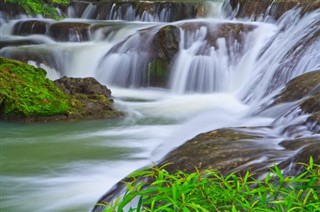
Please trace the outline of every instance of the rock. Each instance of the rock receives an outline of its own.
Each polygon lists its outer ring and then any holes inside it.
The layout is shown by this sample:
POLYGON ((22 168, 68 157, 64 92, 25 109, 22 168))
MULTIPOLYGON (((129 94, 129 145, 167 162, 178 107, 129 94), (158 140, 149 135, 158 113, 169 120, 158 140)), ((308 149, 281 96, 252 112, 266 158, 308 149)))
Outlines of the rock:
POLYGON ((289 81, 284 89, 281 93, 281 94, 276 97, 275 104, 277 104, 287 102, 295 101, 303 98, 310 94, 317 89, 320 89, 320 70, 316 70, 318 71, 309 72, 299 76, 289 81))
POLYGON ((269 16, 277 20, 286 12, 295 7, 301 8, 301 15, 306 13, 320 8, 320 1, 308 0, 264 0, 230 0, 230 5, 233 10, 237 11, 236 17, 241 18, 249 17, 254 19, 258 19, 260 17, 265 17, 269 16))
POLYGON ((320 132, 320 112, 316 112, 318 113, 315 113, 308 117, 306 121, 306 125, 310 131, 316 133, 314 134, 319 134, 320 132))
POLYGON ((91 25, 86 23, 70 22, 58 22, 51 25, 50 26, 48 30, 48 34, 57 41, 61 41, 76 42, 88 41, 90 37, 90 27, 91 25))
POLYGON ((121 117, 123 114, 120 112, 114 110, 112 106, 113 101, 111 99, 111 91, 107 87, 102 85, 95 79, 90 77, 88 78, 72 78, 64 77, 55 81, 56 85, 62 89, 66 93, 70 96, 72 103, 72 108, 67 115, 69 119, 91 119, 110 118, 114 118, 121 117))
POLYGON ((315 137, 311 138, 298 138, 300 139, 287 140, 280 143, 280 145, 281 145, 287 149, 291 150, 295 153, 288 159, 279 164, 279 167, 285 170, 285 174, 288 175, 294 176, 301 172, 302 171, 304 167, 301 163, 308 164, 309 160, 311 156, 312 156, 315 163, 319 164, 320 162, 320 138, 315 137))
MULTIPOLYGON (((157 20, 163 22, 171 22, 205 16, 207 12, 206 9, 206 5, 201 1, 196 0, 182 1, 174 1, 168 2, 159 0, 155 1, 149 1, 143 0, 141 1, 128 0, 124 1, 73 1, 67 6, 59 6, 60 13, 63 17, 76 18, 82 18, 101 20, 123 20, 132 21, 137 20, 150 21, 157 20)), ((11 4, 0 1, 2 15, 7 21, 17 16, 25 13, 22 7, 16 4, 11 4)))
POLYGON ((29 20, 27 21, 20 21, 18 22, 14 25, 13 34, 16 35, 26 36, 34 34, 46 34, 47 28, 49 24, 45 22, 36 20, 29 20))
POLYGON ((150 58, 150 62, 148 63, 147 72, 143 75, 147 77, 147 82, 149 86, 153 86, 164 87, 166 80, 169 75, 169 71, 171 63, 179 50, 180 34, 179 28, 175 26, 171 25, 166 25, 168 26, 163 27, 157 32, 153 38, 149 51, 150 58))
MULTIPOLYGON (((179 1, 175 2, 155 1, 135 1, 119 1, 115 2, 105 1, 98 2, 100 1, 87 2, 87 6, 82 13, 77 12, 77 16, 80 17, 84 15, 84 11, 88 12, 88 10, 91 10, 89 16, 86 18, 101 20, 122 20, 133 21, 137 19, 140 20, 147 21, 158 20, 164 22, 170 22, 187 19, 195 18, 203 13, 204 6, 201 1, 191 1, 183 2, 179 1)), ((79 3, 74 3, 72 7, 74 7, 76 12, 77 4, 79 3)))
POLYGON ((46 72, 42 69, 34 67, 24 63, 9 59, 0 57, 0 80, 1 84, 0 93, 0 119, 16 121, 32 122, 39 121, 74 120, 75 119, 90 119, 113 118, 122 117, 122 113, 113 109, 110 90, 97 82, 94 78, 69 78, 65 77, 54 82, 46 78, 46 72))
MULTIPOLYGON (((184 23, 179 26, 187 33, 198 32, 202 29, 206 29, 206 34, 203 42, 207 42, 207 46, 206 49, 201 49, 199 54, 207 54, 210 47, 214 47, 215 49, 219 49, 218 40, 223 38, 226 42, 227 49, 235 46, 236 44, 237 48, 240 52, 236 52, 240 54, 244 49, 244 39, 246 34, 256 29, 256 26, 252 24, 236 23, 217 23, 203 22, 194 22, 184 23)), ((191 45, 189 44, 185 44, 186 46, 191 45)))
MULTIPOLYGON (((272 103, 270 107, 283 103, 297 101, 297 106, 301 110, 300 114, 310 114, 310 115, 303 124, 307 127, 307 129, 316 134, 320 131, 320 120, 319 116, 320 110, 320 71, 318 70, 303 74, 295 78, 288 82, 286 86, 280 94, 276 97, 274 102, 272 103)), ((292 125, 293 126, 289 126, 285 129, 290 134, 300 128, 300 125, 296 126, 292 125)), ((295 113, 295 109, 285 114, 285 116, 290 116, 291 113, 295 113)))
MULTIPOLYGON (((243 165, 247 164, 254 161, 264 155, 272 155, 270 149, 265 148, 259 140, 261 137, 254 135, 231 129, 219 129, 198 135, 176 149, 167 154, 163 160, 158 164, 159 168, 165 164, 171 163, 164 168, 169 172, 174 173, 179 170, 189 173, 195 172, 197 170, 216 169, 225 174, 236 170, 243 165)), ((262 168, 266 168, 266 165, 257 164, 254 166, 247 166, 245 170, 257 171, 262 168)), ((270 157, 269 162, 272 161, 270 157)), ((276 155, 280 153, 275 153, 276 155)))

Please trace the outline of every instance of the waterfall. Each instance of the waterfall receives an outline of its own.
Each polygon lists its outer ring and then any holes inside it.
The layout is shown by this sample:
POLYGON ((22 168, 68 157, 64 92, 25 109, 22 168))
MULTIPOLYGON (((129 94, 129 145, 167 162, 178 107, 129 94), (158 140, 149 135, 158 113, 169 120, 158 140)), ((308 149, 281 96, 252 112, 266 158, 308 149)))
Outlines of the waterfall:
POLYGON ((58 10, 66 18, 59 21, 0 10, 0 56, 16 59, 47 70, 47 78, 54 80, 63 76, 76 77, 93 77, 111 89, 115 107, 126 114, 123 119, 28 125, 5 123, 3 150, 5 162, 10 163, 1 174, 1 183, 6 184, 2 209, 10 211, 74 211, 89 210, 100 197, 117 182, 134 170, 161 160, 169 152, 201 133, 224 128, 236 129, 266 138, 262 145, 269 153, 264 156, 257 147, 257 153, 249 163, 239 167, 244 169, 251 164, 265 162, 268 166, 283 161, 298 153, 278 145, 285 140, 319 136, 319 126, 307 121, 311 114, 302 113, 299 100, 273 105, 274 100, 292 78, 320 69, 320 8, 306 13, 297 7, 289 10, 278 19, 267 16, 236 18, 239 7, 232 8, 229 1, 206 1, 202 4, 198 1, 176 3, 161 1, 153 4, 149 1, 131 4, 127 1, 74 1, 69 7, 58 10), (15 204, 17 197, 22 205, 15 204), (56 204, 50 204, 54 198, 56 204), (40 199, 35 202, 29 199, 40 199), (70 193, 62 193, 67 189, 70 193))

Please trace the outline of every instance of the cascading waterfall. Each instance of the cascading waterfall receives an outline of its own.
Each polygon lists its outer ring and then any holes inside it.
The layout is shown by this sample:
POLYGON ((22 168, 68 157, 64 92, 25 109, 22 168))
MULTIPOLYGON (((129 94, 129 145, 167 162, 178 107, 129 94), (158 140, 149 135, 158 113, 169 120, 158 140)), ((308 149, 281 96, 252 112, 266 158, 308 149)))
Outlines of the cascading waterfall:
MULTIPOLYGON (((0 210, 11 211, 25 210, 30 211, 78 211, 89 210, 97 199, 117 182, 134 170, 160 160, 170 151, 200 133, 226 127, 244 127, 243 130, 266 136, 270 142, 266 145, 271 151, 280 149, 279 142, 285 139, 308 136, 320 136, 304 124, 309 115, 301 114, 296 102, 282 104, 276 107, 270 107, 272 100, 291 79, 302 74, 320 69, 320 43, 319 39, 320 9, 301 16, 298 8, 291 9, 277 21, 268 18, 257 21, 235 19, 231 12, 221 11, 223 1, 208 1, 206 7, 211 9, 205 13, 208 17, 201 17, 184 20, 178 19, 168 5, 152 6, 153 10, 141 11, 141 8, 126 4, 97 3, 83 2, 61 11, 67 18, 59 22, 39 17, 28 17, 24 15, 13 17, 0 12, 1 23, 0 56, 18 59, 43 68, 48 72, 47 77, 54 80, 63 76, 78 77, 92 76, 112 89, 116 107, 126 112, 126 117, 122 120, 68 123, 24 125, 5 123, 1 146, 6 164, 1 175, 1 185, 5 185, 1 198, 0 210), (166 58, 152 48, 156 42, 155 38, 162 29, 169 26, 179 35, 177 50, 170 59, 166 58), (164 86, 160 88, 150 87, 151 69, 152 62, 167 60, 164 86), (22 25, 30 22, 33 27, 27 34, 22 25), (228 14, 230 18, 226 19, 224 14, 228 14), (35 202, 30 200, 35 198, 39 200, 35 202), (64 190, 71 191, 64 194, 64 190)), ((262 161, 279 162, 296 152, 287 151, 280 155, 276 153, 272 156, 261 155, 251 163, 258 163, 262 161)))

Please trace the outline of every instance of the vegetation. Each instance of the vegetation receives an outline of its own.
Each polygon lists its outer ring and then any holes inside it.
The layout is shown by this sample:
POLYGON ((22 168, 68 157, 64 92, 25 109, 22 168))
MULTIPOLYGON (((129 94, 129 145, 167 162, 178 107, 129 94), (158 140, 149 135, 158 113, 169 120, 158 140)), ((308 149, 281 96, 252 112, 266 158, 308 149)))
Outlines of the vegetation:
POLYGON ((70 3, 70 0, 22 0, 5 0, 6 3, 18 4, 19 5, 29 14, 40 14, 46 16, 46 17, 59 18, 59 16, 56 9, 56 6, 61 5, 66 5, 70 3))
POLYGON ((71 106, 71 103, 67 95, 62 92, 53 82, 46 78, 46 72, 42 69, 34 67, 24 63, 9 59, 0 57, 0 82, 1 86, 0 91, 0 116, 1 114, 7 117, 20 117, 43 116, 47 116, 67 113, 71 106))
POLYGON ((132 175, 133 182, 127 183, 127 190, 123 198, 119 198, 112 204, 104 202, 99 203, 100 206, 106 207, 105 212, 111 212, 115 211, 122 212, 127 205, 134 200, 138 200, 137 204, 126 211, 136 212, 141 211, 180 211, 184 212, 195 211, 207 212, 216 211, 266 211, 320 211, 320 165, 314 163, 311 157, 309 164, 304 164, 305 171, 294 177, 290 176, 286 177, 282 174, 280 169, 275 165, 263 180, 256 180, 248 171, 242 178, 235 173, 232 173, 226 176, 222 176, 219 172, 211 170, 188 174, 181 172, 170 174, 163 168, 154 168, 137 172, 132 175), (152 179, 152 183, 145 184, 140 178, 146 176, 152 179))

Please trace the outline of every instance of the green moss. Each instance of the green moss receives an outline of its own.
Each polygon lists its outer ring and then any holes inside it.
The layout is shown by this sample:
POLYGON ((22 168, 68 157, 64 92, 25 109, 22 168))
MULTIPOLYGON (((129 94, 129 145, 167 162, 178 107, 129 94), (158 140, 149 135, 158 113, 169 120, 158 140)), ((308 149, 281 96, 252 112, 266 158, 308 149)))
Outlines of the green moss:
POLYGON ((9 59, 0 57, 0 85, 1 83, 0 92, 0 104, 3 109, 2 113, 6 117, 21 117, 44 116, 63 114, 67 113, 71 105, 69 99, 53 82, 46 78, 46 72, 42 69, 31 66, 24 63, 9 59))
POLYGON ((161 59, 155 59, 148 64, 148 83, 152 86, 164 86, 163 84, 167 75, 167 73, 168 65, 161 59))

